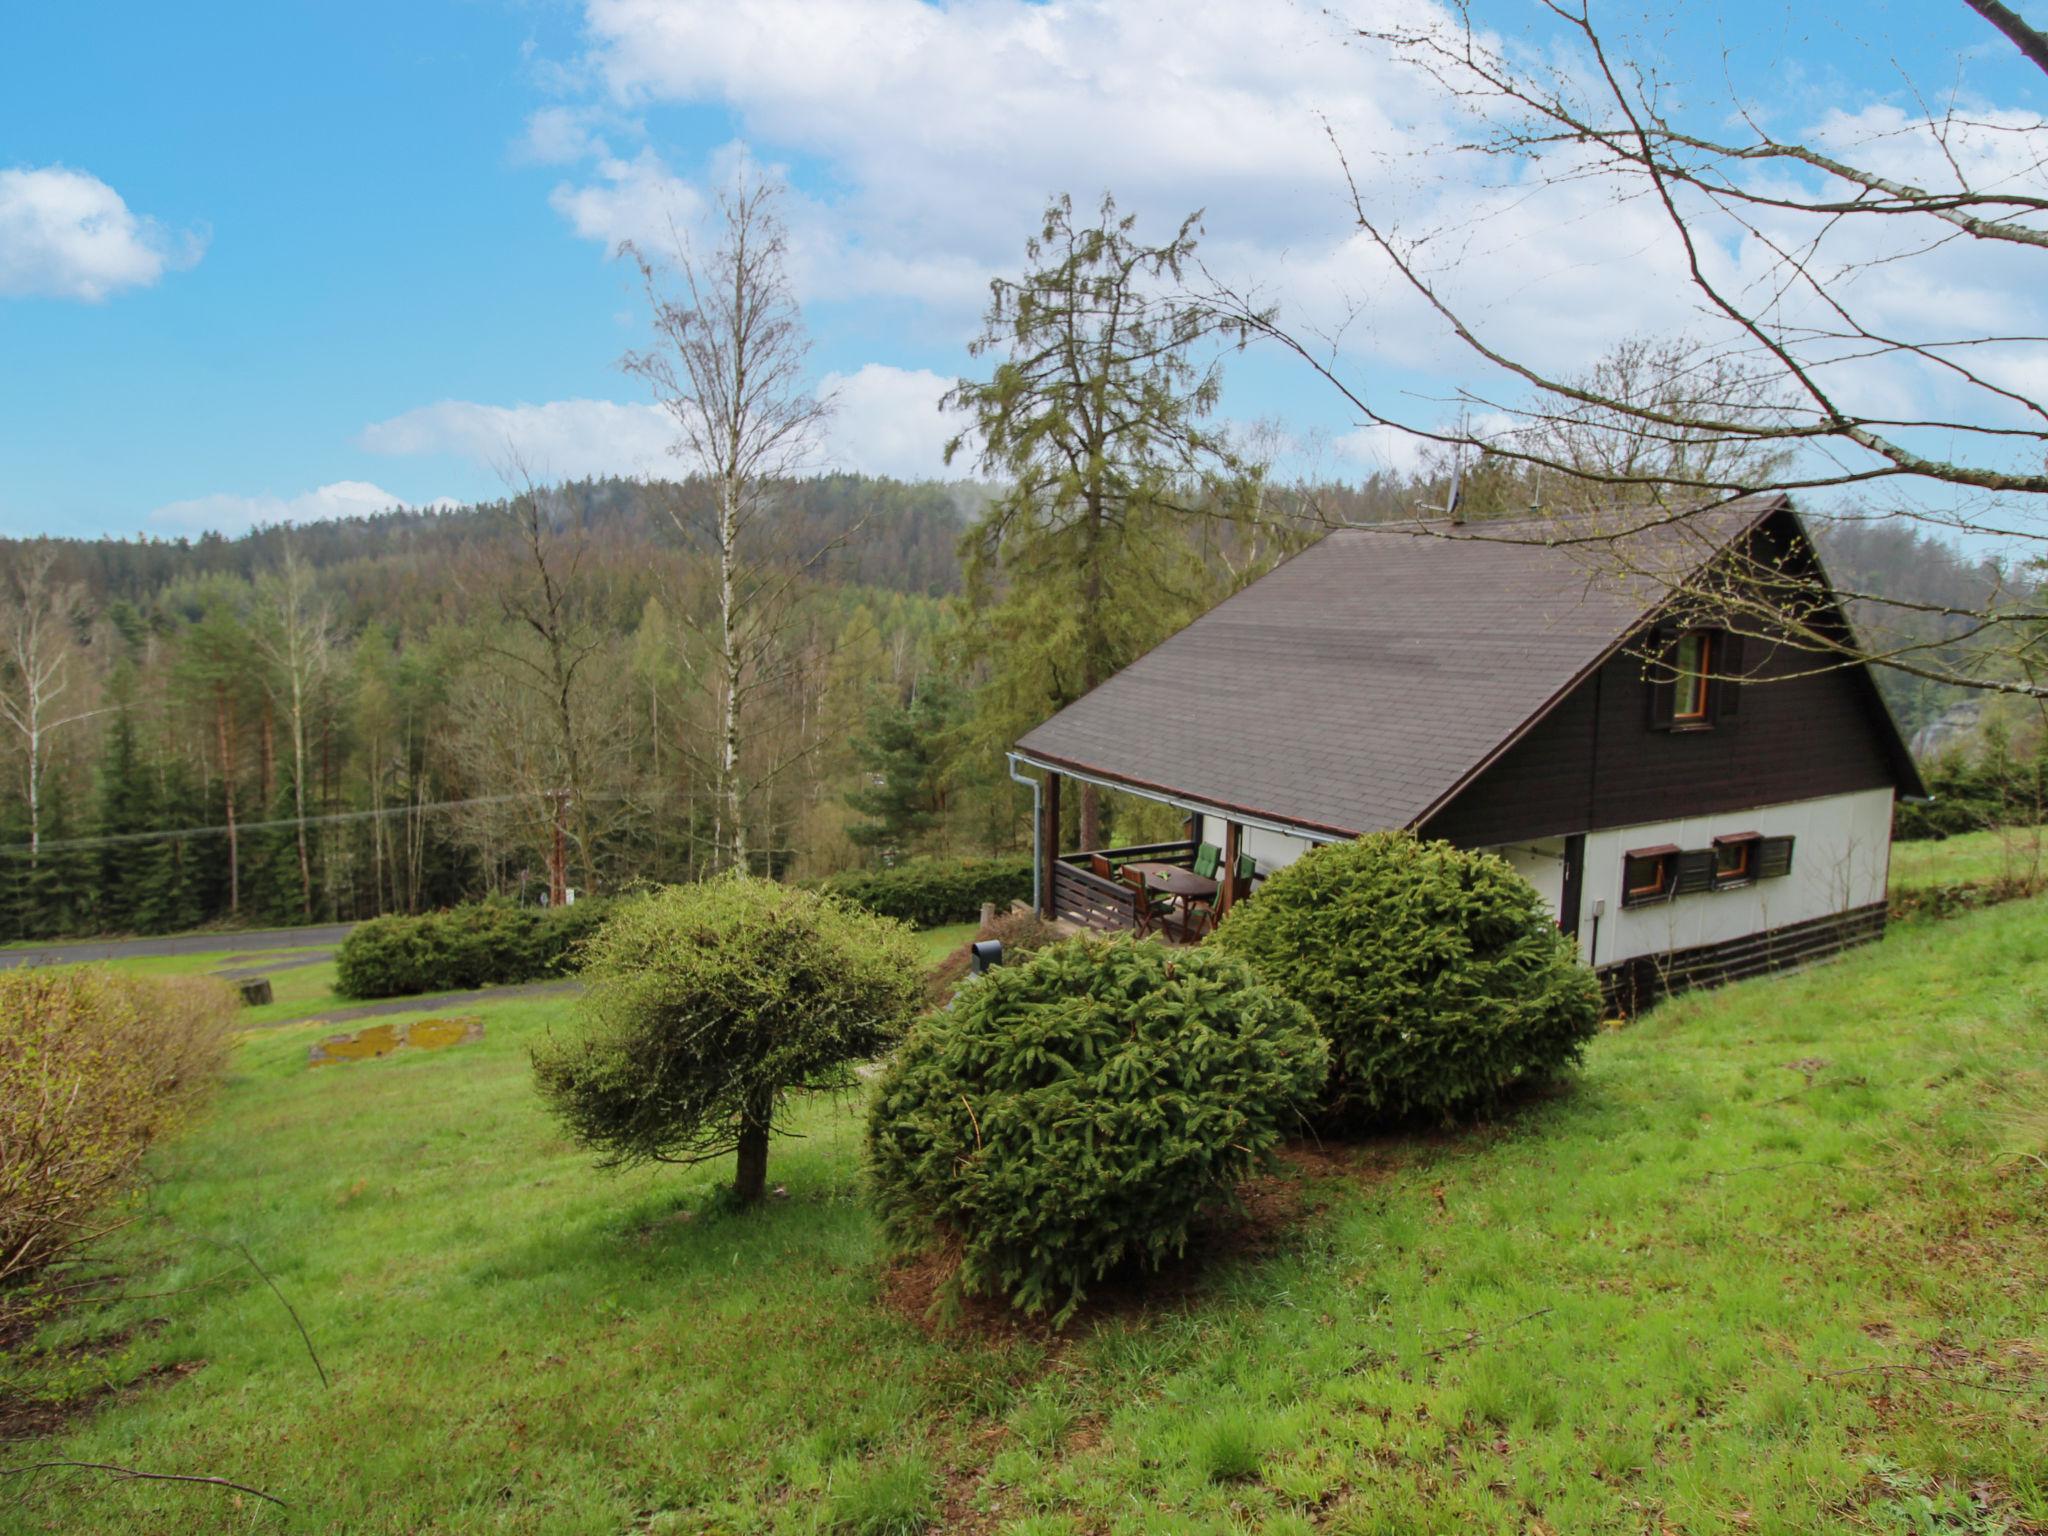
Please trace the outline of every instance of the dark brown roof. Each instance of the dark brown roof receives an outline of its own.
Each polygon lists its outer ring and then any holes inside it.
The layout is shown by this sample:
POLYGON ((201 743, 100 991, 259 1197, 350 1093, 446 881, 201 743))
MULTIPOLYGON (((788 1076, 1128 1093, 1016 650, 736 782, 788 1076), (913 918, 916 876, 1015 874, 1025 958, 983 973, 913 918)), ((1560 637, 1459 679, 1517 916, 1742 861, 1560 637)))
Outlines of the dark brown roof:
POLYGON ((1414 525, 1336 531, 1206 614, 1021 739, 1018 750, 1043 763, 1290 825, 1341 835, 1416 824, 1527 729, 1643 624, 1679 583, 1787 503, 1774 495, 1631 533, 1612 545, 1544 541, 1559 524, 1414 525))

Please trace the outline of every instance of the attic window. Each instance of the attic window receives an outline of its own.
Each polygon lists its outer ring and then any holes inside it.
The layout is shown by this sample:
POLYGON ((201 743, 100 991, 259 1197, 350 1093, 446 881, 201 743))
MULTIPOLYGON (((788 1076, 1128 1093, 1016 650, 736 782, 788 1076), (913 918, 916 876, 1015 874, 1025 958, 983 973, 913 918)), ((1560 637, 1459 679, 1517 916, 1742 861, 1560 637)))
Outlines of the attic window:
POLYGON ((1714 838, 1713 887, 1718 889, 1747 884, 1758 877, 1762 838, 1753 831, 1714 838))
POLYGON ((1737 710, 1743 650, 1741 637, 1727 629, 1700 627, 1677 632, 1662 631, 1656 660, 1649 670, 1652 726, 1667 731, 1703 731, 1731 722, 1737 710))
POLYGON ((1630 907, 1666 901, 1675 893, 1680 851, 1674 844, 1628 851, 1624 856, 1623 885, 1623 907, 1630 907))

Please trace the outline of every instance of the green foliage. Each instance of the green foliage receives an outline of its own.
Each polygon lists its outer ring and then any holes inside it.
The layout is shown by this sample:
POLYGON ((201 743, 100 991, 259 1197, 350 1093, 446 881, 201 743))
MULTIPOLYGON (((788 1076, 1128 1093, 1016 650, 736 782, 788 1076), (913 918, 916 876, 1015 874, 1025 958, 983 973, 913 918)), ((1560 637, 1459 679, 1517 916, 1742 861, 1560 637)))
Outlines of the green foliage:
POLYGON ((978 920, 983 903, 994 902, 1000 910, 1032 896, 1032 872, 1028 855, 998 859, 936 858, 909 860, 888 868, 843 873, 824 881, 822 888, 839 899, 922 929, 978 920))
POLYGON ((964 701, 956 688, 934 679, 905 703, 877 703, 868 711, 863 730, 852 746, 863 783, 844 797, 848 806, 867 820, 849 827, 847 836, 856 846, 897 850, 910 849, 941 827, 945 813, 948 770, 958 751, 958 730, 964 715, 964 701))
POLYGON ((764 1145, 777 1101, 791 1091, 839 1086, 850 1063, 873 1056, 898 1037, 922 1000, 922 969, 913 939, 901 925, 817 893, 735 873, 623 902, 585 948, 582 1029, 550 1038, 533 1052, 537 1084, 552 1109, 576 1138, 600 1151, 607 1165, 704 1160, 743 1146, 751 1131, 764 1145))
POLYGON ((1048 206, 1040 230, 1026 245, 1026 273, 997 281, 974 356, 996 358, 988 378, 961 382, 947 402, 971 416, 981 469, 1001 487, 962 542, 967 590, 976 621, 964 635, 968 656, 985 670, 977 730, 988 745, 1007 745, 1026 729, 1090 690, 1257 571, 1245 547, 1221 561, 1212 541, 1258 543, 1259 513, 1259 479, 1210 423, 1220 397, 1221 370, 1204 349, 1246 334, 1175 294, 1198 244, 1192 215, 1163 244, 1147 244, 1107 196, 1091 222, 1063 195, 1048 206))
POLYGON ((0 1325, 14 1322, 37 1298, 23 1286, 40 1272, 74 1260, 113 1223, 100 1210, 129 1180, 147 1148, 218 1075, 225 1061, 233 998, 224 985, 205 978, 136 979, 97 968, 25 968, 0 972, 0 1325))
POLYGON ((1898 802, 1894 812, 1894 838, 1903 841, 1935 839, 2011 825, 2032 825, 2048 818, 2048 735, 2033 754, 2014 753, 2005 732, 1988 729, 1979 750, 1950 752, 1922 769, 1932 799, 1924 803, 1898 802))
POLYGON ((958 1244, 960 1287, 969 1294, 1000 1294, 1028 1312, 1055 1306, 1061 1323, 1083 1298, 1086 1286, 1125 1261, 1153 1269, 1182 1252, 1197 1216, 1256 1168, 1323 1082, 1327 1055, 1304 1009, 1258 983, 1248 966, 1218 952, 1172 952, 1157 944, 1084 940, 1059 944, 964 987, 950 1007, 922 1021, 881 1079, 870 1114, 867 1146, 878 1205, 892 1236, 905 1247, 958 1244))
POLYGON ((835 1470, 830 1486, 827 1530, 837 1536, 917 1536, 928 1529, 934 1517, 938 1482, 929 1459, 918 1452, 903 1456, 885 1457, 868 1464, 853 1463, 835 1470))
POLYGON ((932 968, 927 979, 927 994, 935 1004, 947 1003, 972 971, 972 943, 995 939, 1004 945, 1004 963, 1013 964, 1063 939, 1062 928, 1030 909, 999 912, 992 921, 978 926, 973 939, 945 953, 932 968))
POLYGON ((1255 899, 1238 905, 1207 942, 1250 963, 1261 976, 1308 1008, 1331 1046, 1332 1067, 1323 1108, 1334 1120, 1368 1123, 1419 1117, 1441 1120, 1495 1104, 1516 1084, 1558 1073, 1575 1061, 1599 1023, 1599 988, 1530 885, 1498 856, 1386 832, 1312 852, 1268 879, 1255 899))
POLYGON ((538 908, 494 900, 462 905, 443 912, 371 919, 354 929, 336 952, 336 992, 348 998, 376 998, 458 990, 543 979, 574 969, 577 951, 607 917, 607 903, 591 898, 560 908, 538 908))

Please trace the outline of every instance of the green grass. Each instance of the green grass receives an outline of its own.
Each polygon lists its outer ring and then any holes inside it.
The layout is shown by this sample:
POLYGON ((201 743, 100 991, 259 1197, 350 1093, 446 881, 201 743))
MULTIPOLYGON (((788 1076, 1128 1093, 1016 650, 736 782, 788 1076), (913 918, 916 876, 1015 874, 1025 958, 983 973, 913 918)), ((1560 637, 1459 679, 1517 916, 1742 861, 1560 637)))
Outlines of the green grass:
POLYGON ((1027 1332, 935 1338, 884 1302, 883 1252, 859 1195, 857 1105, 813 1103, 770 1164, 790 1196, 739 1216, 718 1198, 726 1167, 601 1173, 546 1120, 527 1077, 525 1044, 566 1015, 562 998, 489 1004, 484 1042, 434 1055, 307 1070, 310 1024, 253 1031, 213 1114, 157 1157, 147 1218, 126 1236, 139 1290, 182 1293, 114 1308, 103 1323, 162 1319, 98 1362, 113 1383, 183 1361, 204 1367, 123 1393, 52 1441, 9 1448, 7 1464, 60 1456, 244 1480, 290 1501, 283 1510, 211 1489, 42 1474, 0 1511, 5 1531, 708 1532, 1308 1533, 2025 1532, 2048 1524, 2048 924, 2048 902, 2026 901, 1907 929, 1830 967, 1679 1000, 1596 1042, 1573 1087, 1489 1128, 1307 1153, 1279 1182, 1305 1209, 1268 1249, 1210 1260, 1196 1282, 1080 1320, 1058 1341, 1027 1332), (300 1311, 333 1381, 322 1388, 291 1319, 261 1282, 203 1238, 245 1241, 300 1311))
POLYGON ((1894 894, 1940 886, 2023 880, 2038 882, 2048 871, 2048 827, 2013 827, 1963 834, 1945 839, 1894 843, 1891 853, 1890 886, 1894 894))
POLYGON ((918 932, 915 937, 925 956, 927 964, 935 964, 948 954, 974 939, 979 931, 979 923, 970 922, 943 926, 918 932))

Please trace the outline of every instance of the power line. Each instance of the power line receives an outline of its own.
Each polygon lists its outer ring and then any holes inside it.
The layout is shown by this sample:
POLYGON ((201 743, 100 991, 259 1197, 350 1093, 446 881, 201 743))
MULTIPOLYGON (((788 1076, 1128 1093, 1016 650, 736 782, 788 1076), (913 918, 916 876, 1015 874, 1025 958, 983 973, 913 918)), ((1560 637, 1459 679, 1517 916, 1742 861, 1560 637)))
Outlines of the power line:
MULTIPOLYGON (((141 842, 218 836, 295 828, 302 824, 298 817, 259 821, 196 827, 42 840, 39 849, 26 844, 0 848, 0 857, 30 857, 57 851, 104 847, 141 842)), ((346 823, 548 798, 558 793, 549 789, 493 796, 414 804, 408 803, 386 808, 312 815, 302 819, 305 826, 346 823)), ((586 795, 586 799, 618 798, 614 795, 586 795)))

